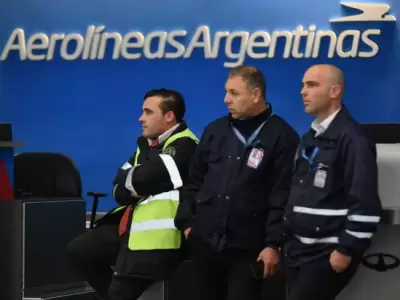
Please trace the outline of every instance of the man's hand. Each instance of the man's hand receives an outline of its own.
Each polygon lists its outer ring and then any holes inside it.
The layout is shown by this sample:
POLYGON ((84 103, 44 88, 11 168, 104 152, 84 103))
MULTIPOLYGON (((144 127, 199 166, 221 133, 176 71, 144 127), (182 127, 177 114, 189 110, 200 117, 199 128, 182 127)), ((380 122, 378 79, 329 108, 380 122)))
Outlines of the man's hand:
POLYGON ((189 235, 191 231, 191 230, 190 226, 189 228, 187 228, 184 232, 185 239, 187 240, 189 235))
POLYGON ((274 275, 277 270, 279 267, 280 260, 278 252, 275 249, 267 247, 262 250, 257 259, 257 261, 263 261, 264 265, 264 278, 265 278, 270 275, 274 275))
POLYGON ((330 258, 330 264, 333 270, 338 273, 344 272, 349 266, 351 262, 352 258, 349 256, 343 254, 336 250, 335 250, 331 253, 330 258))
POLYGON ((148 141, 146 137, 141 136, 137 138, 137 144, 140 150, 141 157, 147 158, 150 152, 150 146, 148 141))

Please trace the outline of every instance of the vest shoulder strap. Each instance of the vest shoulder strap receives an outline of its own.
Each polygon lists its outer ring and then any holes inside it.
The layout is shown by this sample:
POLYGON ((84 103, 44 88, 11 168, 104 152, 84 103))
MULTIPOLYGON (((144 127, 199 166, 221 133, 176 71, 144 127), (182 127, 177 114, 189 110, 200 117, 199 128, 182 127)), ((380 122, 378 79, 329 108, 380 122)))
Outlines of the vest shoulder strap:
POLYGON ((138 158, 140 154, 140 149, 138 146, 137 148, 134 161, 134 167, 136 167, 138 163, 138 158))
MULTIPOLYGON (((189 128, 186 129, 180 132, 170 136, 166 141, 163 146, 163 151, 172 143, 177 140, 181 138, 189 138, 193 140, 197 143, 199 142, 198 138, 196 136, 189 128)), ((138 162, 138 158, 140 154, 140 149, 138 146, 135 155, 134 166, 137 166, 138 162)))
POLYGON ((170 144, 178 139, 183 138, 189 138, 193 140, 197 143, 199 142, 198 138, 195 135, 191 130, 187 128, 187 129, 184 130, 169 137, 166 141, 163 147, 163 150, 165 150, 170 144))

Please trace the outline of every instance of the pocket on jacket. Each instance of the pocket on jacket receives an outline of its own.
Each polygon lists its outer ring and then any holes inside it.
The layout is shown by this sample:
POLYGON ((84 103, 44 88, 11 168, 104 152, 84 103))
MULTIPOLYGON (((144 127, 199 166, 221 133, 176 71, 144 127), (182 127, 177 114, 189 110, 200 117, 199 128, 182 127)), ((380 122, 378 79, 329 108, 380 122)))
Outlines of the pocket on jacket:
POLYGON ((333 236, 341 228, 341 224, 344 220, 345 217, 341 216, 312 215, 303 213, 292 212, 289 217, 290 230, 294 233, 304 237, 315 238, 323 238, 333 236))
POLYGON ((215 220, 214 213, 215 215, 215 209, 213 201, 213 193, 208 191, 200 190, 197 194, 195 199, 196 201, 196 214, 193 221, 193 226, 191 234, 193 234, 193 231, 197 231, 197 233, 205 237, 212 229, 213 225, 212 225, 215 220))
POLYGON ((221 158, 222 156, 220 152, 210 151, 208 157, 207 156, 207 161, 210 163, 218 162, 221 158))
POLYGON ((207 191, 201 190, 196 194, 195 200, 196 198, 196 207, 202 209, 203 207, 212 206, 212 201, 213 193, 207 191))
POLYGON ((335 141, 327 141, 323 143, 323 144, 320 148, 320 150, 317 156, 317 160, 314 162, 318 164, 323 164, 329 166, 329 168, 336 159, 337 153, 337 145, 335 141))

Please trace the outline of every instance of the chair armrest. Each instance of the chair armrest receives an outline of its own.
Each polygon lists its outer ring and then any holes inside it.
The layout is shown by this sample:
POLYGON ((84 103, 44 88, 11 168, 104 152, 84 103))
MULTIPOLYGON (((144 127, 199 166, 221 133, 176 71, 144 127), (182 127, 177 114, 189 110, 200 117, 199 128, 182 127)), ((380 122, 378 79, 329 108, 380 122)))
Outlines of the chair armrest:
POLYGON ((93 228, 97 212, 98 202, 100 197, 101 198, 106 197, 107 195, 106 193, 96 192, 88 192, 86 196, 93 197, 93 202, 91 216, 90 224, 90 228, 93 228))

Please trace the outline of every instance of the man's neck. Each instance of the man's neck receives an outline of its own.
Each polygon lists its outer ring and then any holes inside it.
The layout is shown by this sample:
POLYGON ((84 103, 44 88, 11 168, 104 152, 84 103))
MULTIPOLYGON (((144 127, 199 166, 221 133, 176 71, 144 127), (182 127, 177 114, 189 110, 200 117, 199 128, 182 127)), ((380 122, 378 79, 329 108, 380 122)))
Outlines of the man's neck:
POLYGON ((324 115, 324 117, 320 119, 317 119, 312 122, 311 127, 315 132, 315 137, 316 137, 325 132, 328 128, 335 118, 340 109, 339 107, 338 109, 329 114, 324 115))
POLYGON ((258 115, 259 115, 265 111, 268 107, 268 106, 265 102, 262 104, 258 106, 260 107, 255 108, 255 110, 253 111, 248 115, 244 117, 238 119, 241 120, 245 120, 250 119, 258 115))
POLYGON ((180 124, 181 123, 178 123, 174 125, 165 131, 163 134, 159 135, 157 139, 160 144, 164 142, 165 140, 169 138, 169 137, 172 133, 180 124))
POLYGON ((319 113, 316 117, 316 123, 320 124, 322 122, 330 116, 336 112, 340 109, 340 106, 332 106, 330 107, 326 111, 319 113))
POLYGON ((269 118, 269 113, 266 108, 263 110, 256 113, 252 116, 245 119, 237 119, 232 121, 232 125, 243 135, 245 139, 248 139, 259 126, 269 118))

